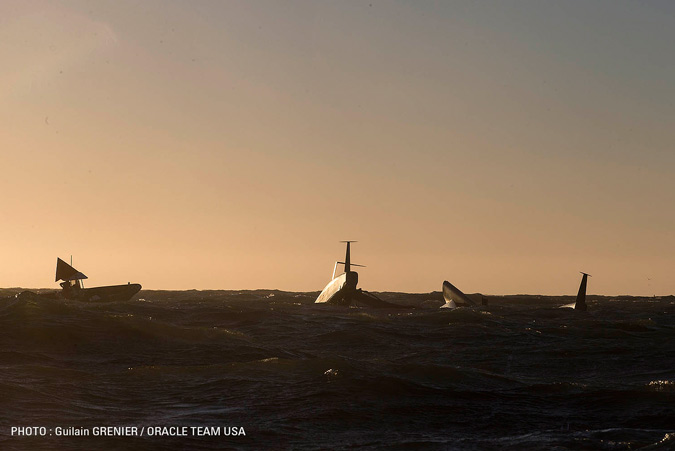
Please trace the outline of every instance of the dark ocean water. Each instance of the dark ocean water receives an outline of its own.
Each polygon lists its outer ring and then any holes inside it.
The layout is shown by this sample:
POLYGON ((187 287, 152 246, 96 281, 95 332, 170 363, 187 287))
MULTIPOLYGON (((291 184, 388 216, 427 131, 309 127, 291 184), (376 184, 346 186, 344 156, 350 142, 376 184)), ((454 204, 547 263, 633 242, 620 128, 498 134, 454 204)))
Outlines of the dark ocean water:
POLYGON ((675 298, 590 299, 588 313, 556 308, 571 299, 535 297, 491 298, 491 306, 475 309, 440 310, 440 293, 424 295, 383 294, 383 299, 426 307, 418 310, 370 310, 311 305, 317 293, 288 293, 258 290, 243 292, 140 292, 140 300, 103 304, 48 300, 29 296, 1 298, 0 306, 0 449, 353 449, 455 449, 478 450, 675 449, 675 298), (221 436, 50 437, 56 427, 88 429, 101 426, 168 427, 212 426, 220 429, 221 436), (47 436, 11 436, 11 427, 45 426, 47 436), (222 435, 233 427, 244 427, 245 436, 222 435))

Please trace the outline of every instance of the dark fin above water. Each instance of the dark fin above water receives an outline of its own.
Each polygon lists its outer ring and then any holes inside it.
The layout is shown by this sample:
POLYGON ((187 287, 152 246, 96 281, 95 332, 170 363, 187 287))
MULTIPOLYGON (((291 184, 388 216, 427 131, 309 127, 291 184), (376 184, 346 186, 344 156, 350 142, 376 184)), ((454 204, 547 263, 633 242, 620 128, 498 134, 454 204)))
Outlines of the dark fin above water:
POLYGON ((576 299, 574 307, 575 310, 587 311, 586 299, 587 279, 589 274, 581 272, 583 274, 582 279, 576 299))
POLYGON ((64 261, 57 257, 56 276, 55 282, 61 280, 65 281, 87 279, 87 276, 80 272, 64 261))
POLYGON ((568 304, 561 306, 561 308, 569 308, 582 311, 586 311, 587 309, 586 299, 587 279, 590 275, 586 273, 580 272, 583 274, 581 282, 578 293, 576 299, 574 303, 568 304))

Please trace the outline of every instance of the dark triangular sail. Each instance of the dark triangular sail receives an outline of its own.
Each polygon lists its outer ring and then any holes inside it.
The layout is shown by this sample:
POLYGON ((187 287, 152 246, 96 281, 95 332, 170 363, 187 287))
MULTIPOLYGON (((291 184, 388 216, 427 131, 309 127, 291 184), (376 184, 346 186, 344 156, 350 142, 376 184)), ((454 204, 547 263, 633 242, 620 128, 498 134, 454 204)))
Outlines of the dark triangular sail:
POLYGON ((64 280, 64 281, 75 280, 87 279, 87 276, 77 270, 59 258, 57 258, 56 277, 55 281, 64 280))

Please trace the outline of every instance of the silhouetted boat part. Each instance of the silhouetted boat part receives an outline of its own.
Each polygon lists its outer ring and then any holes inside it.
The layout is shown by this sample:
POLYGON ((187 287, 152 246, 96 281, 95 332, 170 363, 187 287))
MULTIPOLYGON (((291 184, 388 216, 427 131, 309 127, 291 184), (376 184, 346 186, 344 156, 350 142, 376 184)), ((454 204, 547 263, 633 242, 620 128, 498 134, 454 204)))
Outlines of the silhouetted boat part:
POLYGON ((373 294, 357 288, 358 280, 358 273, 351 270, 352 266, 364 266, 351 263, 350 254, 350 244, 356 241, 340 241, 346 243, 346 254, 344 262, 336 262, 334 268, 332 279, 321 292, 314 303, 344 306, 360 306, 382 308, 408 308, 410 307, 390 303, 382 300, 373 294), (337 271, 340 264, 344 265, 344 272, 336 276, 337 271))
POLYGON ((576 310, 585 311, 587 310, 586 297, 587 279, 590 275, 583 272, 579 272, 583 275, 577 296, 575 302, 573 303, 562 306, 561 308, 572 308, 576 310))
POLYGON ((63 280, 61 284, 62 290, 59 295, 66 299, 91 302, 106 302, 125 301, 130 299, 143 288, 139 284, 132 284, 85 288, 83 287, 82 280, 88 277, 57 257, 56 276, 55 281, 63 280))
POLYGON ((446 303, 439 308, 446 308, 453 309, 459 307, 474 307, 479 305, 489 305, 486 297, 479 293, 467 295, 453 285, 449 281, 444 281, 442 289, 444 299, 446 303))
POLYGON ((87 276, 77 270, 59 258, 57 258, 56 276, 55 281, 56 283, 60 280, 67 281, 80 281, 87 278, 87 276))

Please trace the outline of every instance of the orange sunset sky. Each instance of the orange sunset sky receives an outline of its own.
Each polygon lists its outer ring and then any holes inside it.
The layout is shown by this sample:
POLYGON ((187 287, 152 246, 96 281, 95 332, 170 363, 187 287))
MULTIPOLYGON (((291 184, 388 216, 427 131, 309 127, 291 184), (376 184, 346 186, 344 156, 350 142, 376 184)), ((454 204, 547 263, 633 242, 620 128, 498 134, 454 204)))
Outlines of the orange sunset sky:
POLYGON ((343 239, 359 240, 352 248, 353 262, 368 265, 360 270, 360 287, 375 291, 437 292, 445 278, 466 292, 493 294, 575 294, 583 271, 591 273, 590 294, 662 295, 675 293, 675 51, 675 3, 664 1, 296 1, 4 1, 0 2, 0 144, 2 171, 0 287, 54 287, 55 258, 74 259, 74 266, 89 276, 87 286, 137 282, 149 289, 246 289, 321 290, 331 276, 334 261, 344 257, 343 239))

